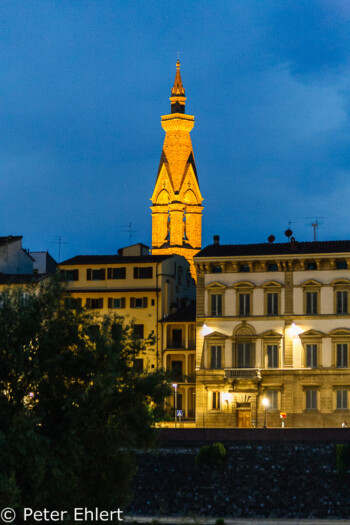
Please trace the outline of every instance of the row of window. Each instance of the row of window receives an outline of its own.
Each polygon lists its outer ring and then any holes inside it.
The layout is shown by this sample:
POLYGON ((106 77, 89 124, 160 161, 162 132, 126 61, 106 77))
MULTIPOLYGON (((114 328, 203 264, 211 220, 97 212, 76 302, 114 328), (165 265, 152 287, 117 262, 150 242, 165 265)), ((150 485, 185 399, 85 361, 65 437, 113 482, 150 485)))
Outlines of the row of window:
MULTIPOLYGON (((305 315, 317 315, 319 312, 319 302, 318 300, 319 292, 315 291, 305 292, 305 315)), ((251 293, 238 293, 238 316, 247 316, 251 315, 251 293)), ((266 315, 270 315, 272 316, 279 315, 279 305, 280 293, 266 293, 266 315)), ((348 314, 348 291, 336 291, 336 314, 348 314)), ((221 317, 223 314, 223 294, 211 294, 211 316, 221 317)))
MULTIPOLYGON (((306 410, 318 410, 318 390, 313 388, 309 388, 305 390, 305 406, 306 410)), ((338 410, 345 410, 349 408, 348 399, 348 390, 344 389, 339 389, 336 391, 335 408, 338 410)), ((269 402, 266 410, 279 410, 278 401, 278 390, 266 390, 266 397, 269 402)), ((212 410, 221 410, 221 392, 217 391, 212 391, 212 410)))
MULTIPOLYGON (((244 273, 248 273, 254 271, 252 262, 251 264, 241 264, 237 267, 238 272, 244 273)), ((279 268, 279 265, 276 263, 271 263, 267 265, 266 270, 267 271, 271 272, 284 271, 282 267, 279 268)), ((305 270, 318 270, 316 261, 308 261, 305 265, 305 270)), ((339 270, 344 270, 348 268, 347 261, 336 261, 335 268, 339 270)), ((223 269, 221 265, 213 265, 212 268, 212 273, 222 273, 223 269)))
MULTIPOLYGON (((95 281, 106 280, 106 278, 109 280, 117 280, 126 279, 126 267, 117 267, 117 268, 86 269, 86 280, 91 281, 95 281)), ((134 279, 153 279, 153 267, 133 267, 133 275, 134 279)), ((79 269, 72 270, 61 270, 64 280, 69 281, 79 281, 79 269)))
MULTIPOLYGON (((237 343, 233 358, 234 362, 234 368, 255 368, 255 346, 251 343, 237 343)), ((337 343, 335 347, 336 352, 335 359, 335 366, 338 368, 347 368, 349 365, 349 347, 348 343, 337 343)), ((305 344, 305 366, 309 368, 316 368, 319 366, 318 359, 318 344, 305 344)), ((279 368, 279 345, 271 344, 266 345, 266 368, 279 368)), ((211 369, 222 369, 222 345, 212 345, 210 348, 210 365, 211 369)))
MULTIPOLYGON (((118 298, 108 298, 107 303, 109 309, 125 309, 127 306, 127 298, 123 297, 118 298)), ((130 308, 147 308, 149 304, 148 297, 129 297, 129 304, 130 308)), ((105 298, 86 298, 85 306, 89 309, 103 309, 105 306, 105 298)), ((72 308, 82 308, 82 298, 67 298, 67 304, 72 308)), ((150 305, 153 306, 155 305, 155 299, 150 299, 150 305)))

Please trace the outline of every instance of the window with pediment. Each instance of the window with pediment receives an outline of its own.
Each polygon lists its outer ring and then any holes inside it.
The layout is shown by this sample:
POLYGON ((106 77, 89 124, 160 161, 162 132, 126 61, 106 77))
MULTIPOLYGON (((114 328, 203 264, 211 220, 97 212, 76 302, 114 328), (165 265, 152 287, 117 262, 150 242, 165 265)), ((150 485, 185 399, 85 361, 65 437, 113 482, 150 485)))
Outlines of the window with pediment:
POLYGON ((253 292, 254 286, 252 283, 245 281, 247 282, 240 282, 235 284, 234 287, 236 290, 237 301, 236 304, 236 310, 239 316, 244 317, 253 315, 253 292))
POLYGON ((350 335, 350 330, 346 328, 332 330, 330 334, 332 339, 332 363, 335 368, 348 368, 349 366, 350 335))
POLYGON ((299 334, 302 344, 302 366, 306 368, 318 368, 321 366, 322 354, 322 338, 326 335, 322 332, 315 330, 309 330, 300 334, 299 334))
POLYGON ((264 292, 265 298, 264 297, 265 311, 265 315, 271 316, 275 316, 280 315, 281 298, 281 294, 282 284, 275 281, 269 281, 263 285, 264 292))
POLYGON ((263 347, 263 366, 266 368, 279 368, 281 365, 281 348, 282 334, 275 332, 271 330, 266 332, 261 335, 263 347))
POLYGON ((320 289, 322 285, 321 283, 315 280, 310 280, 303 283, 302 287, 304 291, 304 311, 305 315, 316 315, 321 313, 320 308, 320 289))
POLYGON ((207 286, 208 298, 208 305, 209 315, 213 317, 222 317, 224 314, 224 297, 226 286, 219 283, 213 283, 207 286))
POLYGON ((334 293, 334 313, 338 315, 347 315, 349 312, 349 300, 350 280, 346 279, 338 279, 332 282, 334 293))

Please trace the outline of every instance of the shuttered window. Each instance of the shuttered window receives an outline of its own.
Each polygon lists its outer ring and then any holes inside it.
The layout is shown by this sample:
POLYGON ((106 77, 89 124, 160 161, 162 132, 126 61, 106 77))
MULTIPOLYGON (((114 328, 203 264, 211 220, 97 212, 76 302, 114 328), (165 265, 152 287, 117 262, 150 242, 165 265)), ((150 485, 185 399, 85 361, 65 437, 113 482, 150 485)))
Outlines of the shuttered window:
POLYGON ((317 344, 307 344, 306 347, 306 366, 312 368, 317 368, 317 344))
POLYGON ((133 330, 135 337, 137 337, 139 339, 143 339, 144 337, 144 325, 142 324, 134 324, 133 326, 133 330))
POLYGON ((306 314, 309 315, 313 315, 317 314, 317 301, 318 293, 316 292, 306 292, 306 314))
POLYGON ((239 294, 239 315, 242 316, 250 315, 250 294, 239 294))
POLYGON ((222 294, 212 294, 211 297, 211 315, 214 316, 222 316, 222 294))
POLYGON ((117 268, 108 268, 107 271, 107 279, 111 280, 126 279, 126 267, 119 267, 117 268))
POLYGON ((277 368, 278 366, 278 345, 268 345, 267 348, 267 364, 268 368, 277 368))
POLYGON ((219 369, 221 368, 221 364, 222 348, 221 346, 211 346, 211 369, 219 369))
POLYGON ((317 390, 312 389, 308 389, 307 391, 306 389, 306 409, 309 410, 317 410, 317 390))
POLYGON ((219 410, 220 408, 221 403, 220 402, 220 392, 215 391, 213 392, 212 393, 212 408, 215 409, 219 410))
POLYGON ((130 307, 133 308, 147 308, 148 304, 148 299, 147 297, 141 298, 130 297, 130 307))
POLYGON ((137 279, 149 279, 153 277, 153 268, 151 267, 134 267, 134 278, 137 279))
POLYGON ((103 307, 103 298, 87 298, 86 301, 86 308, 91 309, 102 309, 103 307))
POLYGON ((78 269, 74 269, 72 270, 61 270, 61 273, 63 280, 68 281, 78 281, 79 279, 79 271, 78 269))
POLYGON ((337 390, 337 409, 347 409, 348 407, 348 394, 347 390, 337 390))
POLYGON ((116 309, 125 308, 126 304, 126 301, 124 297, 122 298, 108 298, 108 308, 111 309, 116 309))
POLYGON ((278 293, 267 293, 267 315, 278 315, 278 293))
POLYGON ((348 292, 346 291, 337 291, 336 294, 337 314, 347 314, 348 312, 348 292))
POLYGON ((347 343, 341 343, 336 345, 336 359, 337 367, 343 368, 348 366, 348 347, 347 343))
POLYGON ((105 280, 105 269, 87 269, 86 279, 89 280, 97 281, 98 280, 105 280))

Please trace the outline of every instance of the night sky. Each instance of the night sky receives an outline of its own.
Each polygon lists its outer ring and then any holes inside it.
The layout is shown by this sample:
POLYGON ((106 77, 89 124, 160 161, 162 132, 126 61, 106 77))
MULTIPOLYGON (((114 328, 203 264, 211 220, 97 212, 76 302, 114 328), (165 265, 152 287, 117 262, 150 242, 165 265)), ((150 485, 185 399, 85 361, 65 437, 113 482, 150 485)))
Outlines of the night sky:
POLYGON ((211 243, 213 234, 220 234, 221 244, 264 242, 271 233, 282 243, 290 221, 296 240, 312 240, 314 217, 320 217, 319 240, 349 239, 350 163, 350 0, 262 0, 175 0, 0 0, 0 161, 1 179, 0 235, 23 235, 23 246, 34 251, 47 249, 58 259, 58 236, 62 237, 61 260, 79 254, 111 254, 129 243, 128 223, 132 223, 132 242, 151 243, 151 216, 150 207, 164 136, 159 117, 170 112, 169 93, 174 80, 177 54, 179 50, 182 76, 187 98, 186 112, 195 116, 195 127, 191 134, 204 207, 203 220, 203 246, 211 243))

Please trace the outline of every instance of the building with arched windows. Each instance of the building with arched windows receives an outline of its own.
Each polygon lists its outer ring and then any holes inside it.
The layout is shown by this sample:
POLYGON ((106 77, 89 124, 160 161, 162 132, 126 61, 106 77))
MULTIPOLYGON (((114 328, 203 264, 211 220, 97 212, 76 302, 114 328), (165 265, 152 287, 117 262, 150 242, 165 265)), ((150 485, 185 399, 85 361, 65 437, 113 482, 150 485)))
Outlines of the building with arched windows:
POLYGON ((350 419, 350 316, 349 302, 350 282, 350 241, 308 242, 269 243, 245 245, 220 245, 216 236, 214 244, 206 247, 194 257, 197 275, 196 408, 196 425, 200 427, 250 427, 259 426, 280 427, 283 421, 286 427, 339 427, 344 420, 350 419))

